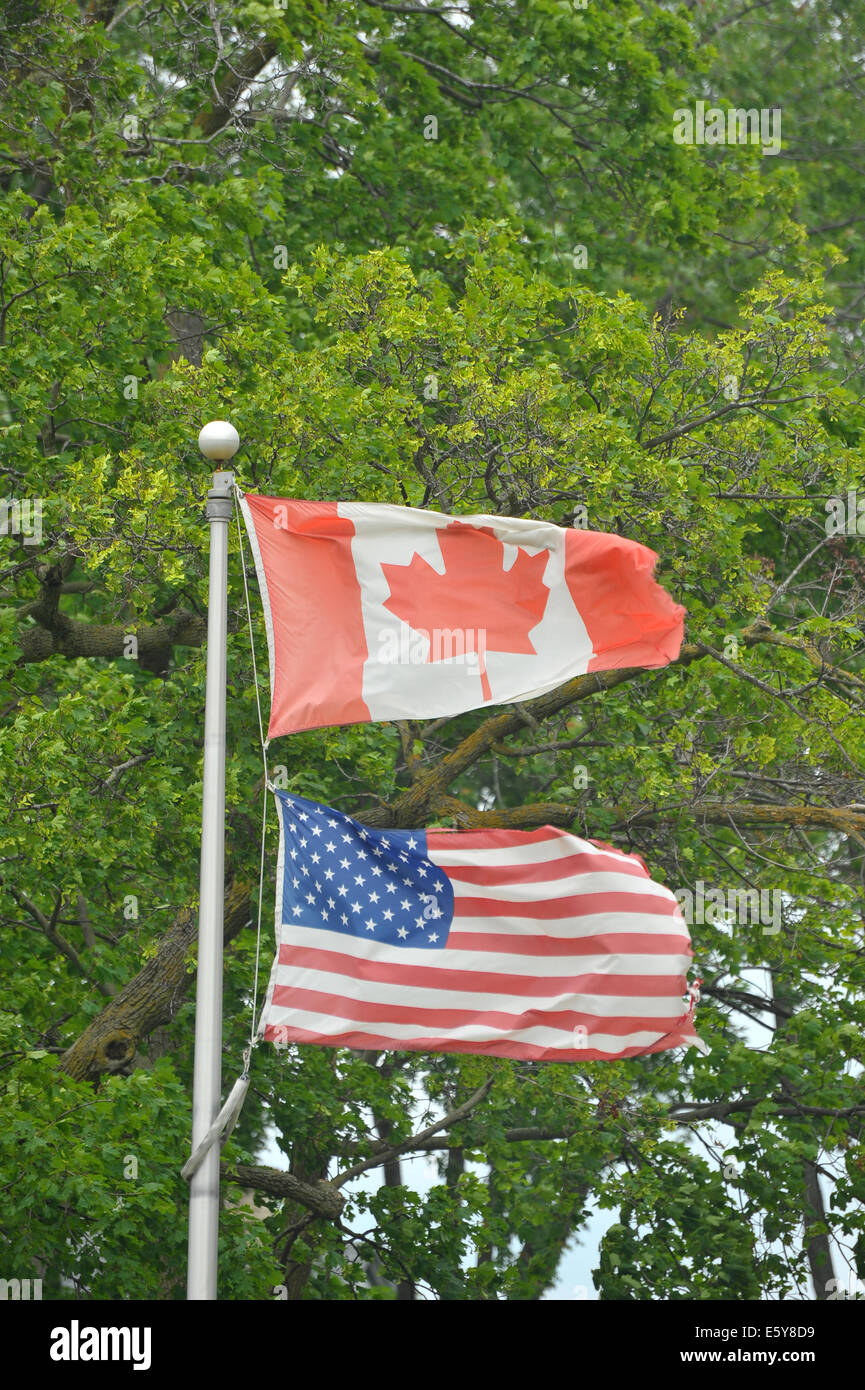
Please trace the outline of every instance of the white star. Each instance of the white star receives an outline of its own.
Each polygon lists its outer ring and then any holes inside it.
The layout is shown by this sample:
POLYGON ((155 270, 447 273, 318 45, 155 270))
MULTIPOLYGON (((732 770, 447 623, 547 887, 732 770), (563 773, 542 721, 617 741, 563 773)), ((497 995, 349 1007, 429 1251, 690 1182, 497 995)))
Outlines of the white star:
POLYGON ((328 881, 334 878, 334 872, 328 868, 325 872, 325 877, 328 881))
POLYGON ((366 841, 369 837, 367 831, 362 828, 359 831, 360 838, 366 841))
POLYGON ((369 900, 374 903, 377 903, 379 900, 379 896, 375 891, 369 895, 369 900))
POLYGON ((423 928, 424 923, 423 922, 423 918, 419 916, 416 920, 415 926, 419 928, 423 928))
POLYGON ((320 827, 315 825, 312 832, 314 836, 320 836, 322 832, 320 827))
POLYGON ((360 903, 352 903, 351 906, 353 911, 358 912, 362 911, 360 903))
POLYGON ((384 920, 388 921, 392 920, 394 914, 390 909, 386 909, 383 914, 384 920))
POLYGON ((438 933, 432 933, 429 938, 429 942, 437 942, 438 938, 438 933))
POLYGON ((314 904, 315 899, 314 898, 314 894, 311 893, 306 895, 306 899, 310 904, 314 904))
POLYGON ((308 878, 309 872, 308 868, 305 865, 301 865, 301 873, 308 878))
POLYGON ((328 905, 332 910, 336 905, 334 899, 331 897, 327 898, 328 905))
POLYGON ((396 884, 391 882, 389 882, 385 885, 388 893, 394 893, 397 891, 396 884))
POLYGON ((327 822, 328 826, 332 828, 336 828, 338 822, 332 819, 328 819, 327 822))
POLYGON ((330 852, 335 852, 335 843, 332 841, 328 841, 325 846, 326 850, 330 852))
POLYGON ((441 880, 436 880, 433 886, 434 891, 438 892, 442 891, 444 886, 441 880))
POLYGON ((402 880, 406 886, 412 886, 412 881, 410 877, 404 877, 402 880))
POLYGON ((351 836, 345 833, 342 837, 343 842, 350 844, 351 842, 351 836))
POLYGON ((367 919, 365 926, 366 930, 374 931, 375 925, 373 919, 367 919))
POLYGON ((403 899, 399 905, 405 910, 409 910, 411 906, 411 902, 407 899, 403 899))
POLYGON ((295 917, 301 915, 301 909, 299 906, 295 906, 292 910, 295 917))
POLYGON ((418 866, 417 871, 421 877, 425 877, 427 872, 426 866, 422 864, 418 866))
POLYGON ((350 866, 349 860, 343 858, 340 862, 340 867, 347 870, 350 866))
POLYGON ((306 813, 301 812, 298 818, 303 822, 307 821, 308 817, 306 813))
POLYGON ((297 858, 298 852, 295 848, 290 851, 290 856, 293 860, 297 858))
POLYGON ((341 921, 344 925, 348 925, 349 918, 345 914, 341 914, 341 921))
POLYGON ((382 874, 382 870, 380 866, 376 865, 372 867, 372 874, 375 876, 379 876, 382 874))
POLYGON ((414 849, 418 842, 412 837, 407 842, 409 849, 414 849))
POLYGON ((357 885, 362 886, 365 881, 364 877, 361 875, 356 875, 354 880, 357 885))
POLYGON ((322 909, 321 912, 321 916, 323 920, 328 920, 329 915, 326 910, 322 909))
POLYGON ((377 848, 373 850, 374 856, 379 858, 383 856, 383 849, 377 848))
POLYGON ((309 842, 305 839, 303 837, 300 841, 300 845, 302 848, 306 848, 308 843, 309 842))
POLYGON ((390 847, 390 841, 385 837, 381 837, 381 843, 383 847, 388 848, 390 847))
POLYGON ((300 885, 300 880, 296 877, 292 879, 292 885, 296 890, 300 885))
POLYGON ((341 885, 338 889, 339 894, 343 897, 347 896, 348 890, 347 886, 341 885))
POLYGON ((361 859, 365 859, 368 857, 366 851, 361 849, 357 853, 357 858, 361 859))
POLYGON ((311 862, 316 864, 320 862, 320 856, 315 852, 311 857, 311 862))
POLYGON ((398 936, 402 939, 406 939, 408 934, 407 930, 404 928, 399 928, 398 932, 398 936))

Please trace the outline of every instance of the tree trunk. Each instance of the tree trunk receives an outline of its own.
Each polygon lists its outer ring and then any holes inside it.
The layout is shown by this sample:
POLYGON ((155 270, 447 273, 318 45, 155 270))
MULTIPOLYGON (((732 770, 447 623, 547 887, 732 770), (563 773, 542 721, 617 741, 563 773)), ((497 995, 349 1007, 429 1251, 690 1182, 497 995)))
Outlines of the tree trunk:
MULTIPOLYGON (((816 1301, 828 1300, 830 1288, 835 1288, 833 1261, 828 1233, 821 1233, 810 1237, 806 1246, 809 1265, 816 1301)), ((803 1170, 805 1193, 805 1217, 806 1227, 813 1222, 825 1222, 826 1214, 821 1191, 817 1166, 809 1160, 803 1160, 803 1170)))
MULTIPOLYGON (((187 970, 186 959, 197 932, 197 914, 185 907, 162 938, 157 952, 119 994, 114 997, 61 1057, 60 1068, 76 1079, 96 1079, 102 1074, 123 1071, 129 1067, 141 1042, 156 1028, 172 1021, 194 977, 194 972, 187 970)), ((249 886, 236 881, 225 894, 224 941, 229 942, 250 920, 249 886)))

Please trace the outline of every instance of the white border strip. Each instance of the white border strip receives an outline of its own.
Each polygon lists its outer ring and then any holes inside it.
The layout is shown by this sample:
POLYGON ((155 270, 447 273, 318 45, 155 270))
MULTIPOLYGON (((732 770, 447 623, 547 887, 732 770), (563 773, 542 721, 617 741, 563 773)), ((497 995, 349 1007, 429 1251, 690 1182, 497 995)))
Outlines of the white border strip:
POLYGON ((238 489, 238 501, 243 517, 255 565, 258 584, 264 615, 268 647, 270 688, 271 699, 268 724, 272 716, 272 710, 275 682, 275 648, 271 608, 265 570, 262 559, 254 522, 244 493, 238 489))
MULTIPOLYGON (((268 1016, 272 1006, 272 1001, 278 973, 282 924, 282 909, 285 847, 282 808, 275 791, 270 791, 274 798, 279 829, 279 844, 276 873, 276 886, 274 908, 274 923, 275 953, 264 1003, 258 1025, 257 1036, 262 1036, 268 1024, 268 1016)), ((269 794, 266 787, 265 795, 269 794)))

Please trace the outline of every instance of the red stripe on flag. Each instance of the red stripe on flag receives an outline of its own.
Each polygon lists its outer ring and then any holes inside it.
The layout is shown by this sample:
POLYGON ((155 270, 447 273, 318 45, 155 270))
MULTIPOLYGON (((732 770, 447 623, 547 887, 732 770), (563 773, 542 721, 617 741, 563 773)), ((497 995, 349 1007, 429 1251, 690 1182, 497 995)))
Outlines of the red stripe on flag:
POLYGON ((566 994, 661 997, 685 995, 686 975, 616 975, 596 973, 570 976, 525 976, 465 969, 453 969, 384 962, 340 952, 283 944, 279 951, 279 964, 296 968, 308 968, 363 980, 389 984, 522 996, 553 997, 566 994))
POLYGON ((578 853, 571 856, 534 863, 516 863, 504 865, 440 865, 451 880, 490 886, 551 881, 589 873, 621 873, 644 879, 648 877, 647 872, 638 864, 629 859, 596 853, 578 853))
POLYGON ((564 838, 572 838, 568 832, 547 825, 530 832, 518 832, 508 829, 494 829, 478 831, 466 831, 455 829, 439 828, 427 830, 427 845, 430 852, 436 850, 446 853, 450 850, 469 850, 502 848, 511 849, 518 846, 533 845, 564 838))
POLYGON ((455 897, 456 913, 459 917, 506 916, 542 920, 582 917, 601 913, 618 912, 626 914, 635 913, 681 919, 681 912, 677 900, 649 894, 607 892, 531 901, 509 900, 483 897, 472 898, 459 894, 455 897))

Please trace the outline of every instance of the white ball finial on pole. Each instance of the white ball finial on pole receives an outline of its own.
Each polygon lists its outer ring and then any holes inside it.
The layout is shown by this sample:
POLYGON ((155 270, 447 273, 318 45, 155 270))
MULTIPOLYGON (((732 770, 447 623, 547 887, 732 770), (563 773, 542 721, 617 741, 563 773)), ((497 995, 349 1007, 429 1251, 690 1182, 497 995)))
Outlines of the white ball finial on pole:
POLYGON ((199 448, 206 457, 214 461, 223 461, 231 458, 237 452, 240 442, 238 433, 232 424, 226 421, 218 420, 209 422, 201 430, 198 437, 199 448))

